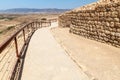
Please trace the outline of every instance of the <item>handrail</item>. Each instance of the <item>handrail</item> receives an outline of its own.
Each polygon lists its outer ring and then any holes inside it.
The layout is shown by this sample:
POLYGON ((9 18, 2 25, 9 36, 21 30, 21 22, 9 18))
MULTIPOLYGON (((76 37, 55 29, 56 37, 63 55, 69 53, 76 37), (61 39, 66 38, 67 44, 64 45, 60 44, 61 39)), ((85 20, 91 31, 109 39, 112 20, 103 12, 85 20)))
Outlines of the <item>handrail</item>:
MULTIPOLYGON (((17 31, 5 41, 1 44, 0 45, 0 54, 2 54, 2 53, 8 46, 12 41, 14 41, 16 54, 17 60, 16 64, 20 61, 21 55, 21 54, 24 50, 25 46, 29 44, 25 44, 29 42, 28 38, 31 37, 34 32, 39 28, 43 26, 42 23, 49 24, 50 27, 51 23, 50 21, 42 22, 34 21, 29 23, 28 23, 22 26, 22 28, 17 31), (23 44, 21 49, 19 51, 18 47, 19 48, 17 37, 19 34, 20 32, 21 34, 21 31, 24 39, 24 44, 23 44), (26 31, 26 29, 31 30, 30 33, 26 31), (28 34, 28 35, 26 38, 26 34, 28 34)), ((14 68, 15 70, 16 65, 15 65, 12 73, 11 74, 15 73, 14 72, 14 68)), ((46 25, 44 26, 49 26, 47 25, 46 25)), ((12 74, 11 76, 12 78, 12 74)))
MULTIPOLYGON (((15 37, 18 33, 19 35, 19 31, 20 33, 26 26, 25 24, 21 29, 16 32, 5 41, 0 45, 0 55, 1 53, 6 47, 15 37)), ((27 25, 30 24, 29 22, 27 25)))

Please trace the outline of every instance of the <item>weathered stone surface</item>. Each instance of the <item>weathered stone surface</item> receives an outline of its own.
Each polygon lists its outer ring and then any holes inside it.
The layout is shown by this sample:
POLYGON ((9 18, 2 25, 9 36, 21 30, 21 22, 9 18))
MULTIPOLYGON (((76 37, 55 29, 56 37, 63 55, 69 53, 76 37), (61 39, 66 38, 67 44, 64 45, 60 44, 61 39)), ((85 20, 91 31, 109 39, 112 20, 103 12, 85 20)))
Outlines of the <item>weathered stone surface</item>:
POLYGON ((81 7, 81 8, 67 12, 59 16, 59 26, 62 27, 70 27, 70 32, 71 32, 84 37, 87 38, 92 39, 109 44, 119 47, 120 47, 120 2, 117 0, 114 1, 116 2, 111 2, 102 4, 101 2, 99 3, 95 3, 81 7))

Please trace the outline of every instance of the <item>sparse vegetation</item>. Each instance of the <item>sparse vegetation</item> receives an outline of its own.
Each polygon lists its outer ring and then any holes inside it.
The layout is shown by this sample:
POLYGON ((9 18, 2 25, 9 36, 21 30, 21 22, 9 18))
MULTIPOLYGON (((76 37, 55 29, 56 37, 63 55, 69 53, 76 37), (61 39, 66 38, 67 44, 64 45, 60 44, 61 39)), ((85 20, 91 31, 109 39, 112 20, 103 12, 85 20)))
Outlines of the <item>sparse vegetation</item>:
POLYGON ((17 17, 7 17, 8 20, 12 20, 17 17))
POLYGON ((0 32, 1 35, 2 33, 10 30, 16 26, 10 26, 5 29, 1 31, 0 32))
POLYGON ((47 20, 47 18, 43 18, 40 20, 45 20, 43 21, 47 20))
POLYGON ((0 19, 4 19, 4 17, 2 16, 0 16, 0 19))
POLYGON ((15 27, 16 26, 10 26, 6 29, 9 30, 15 27))
POLYGON ((1 17, 0 15, 0 20, 4 19, 8 21, 8 20, 12 20, 16 18, 16 16, 11 16, 7 15, 7 16, 2 15, 1 17))
POLYGON ((4 33, 2 32, 4 31, 0 31, 0 34, 4 33))

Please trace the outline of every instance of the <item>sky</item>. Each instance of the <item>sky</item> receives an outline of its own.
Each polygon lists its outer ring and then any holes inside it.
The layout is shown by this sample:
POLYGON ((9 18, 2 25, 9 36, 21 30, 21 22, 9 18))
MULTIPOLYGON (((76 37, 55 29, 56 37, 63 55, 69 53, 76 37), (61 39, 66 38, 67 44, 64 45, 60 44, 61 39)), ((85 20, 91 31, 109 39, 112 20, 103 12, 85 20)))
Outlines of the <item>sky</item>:
POLYGON ((0 10, 2 10, 14 8, 36 8, 40 9, 43 8, 52 8, 67 9, 71 9, 79 7, 84 5, 87 4, 98 1, 96 0, 0 0, 0 10))

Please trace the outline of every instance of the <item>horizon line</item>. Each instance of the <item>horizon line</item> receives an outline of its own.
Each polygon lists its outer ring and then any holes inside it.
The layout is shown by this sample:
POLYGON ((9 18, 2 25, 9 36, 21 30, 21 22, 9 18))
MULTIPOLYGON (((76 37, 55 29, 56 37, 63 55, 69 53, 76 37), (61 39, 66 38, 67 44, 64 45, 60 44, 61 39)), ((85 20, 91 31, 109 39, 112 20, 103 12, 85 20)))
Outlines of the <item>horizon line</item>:
POLYGON ((19 8, 21 7, 17 8, 18 7, 14 8, 1 9, 0 10, 4 10, 15 9, 75 9, 73 8, 19 8))

